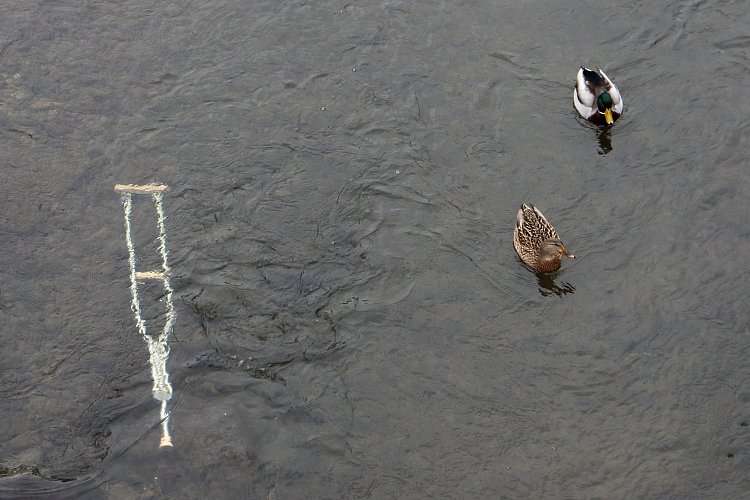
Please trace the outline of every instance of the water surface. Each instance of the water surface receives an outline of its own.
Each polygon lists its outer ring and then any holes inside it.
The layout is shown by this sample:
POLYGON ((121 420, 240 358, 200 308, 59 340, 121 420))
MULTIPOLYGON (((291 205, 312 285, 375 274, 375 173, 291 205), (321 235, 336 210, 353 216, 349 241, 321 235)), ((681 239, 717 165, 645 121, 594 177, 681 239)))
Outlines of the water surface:
MULTIPOLYGON (((13 497, 130 498, 739 498, 750 488, 750 392, 744 385, 750 369, 750 322, 745 251, 748 245, 749 14, 743 2, 464 2, 251 2, 213 0, 202 2, 6 2, 0 26, 0 156, 5 181, 0 214, 2 313, 0 495, 13 497), (177 320, 170 342, 172 450, 160 450, 159 403, 152 398, 148 353, 132 316, 122 208, 114 183, 168 183, 164 200, 177 320), (555 225, 576 258, 555 275, 539 278, 520 265, 511 246, 514 216, 521 202, 535 202, 555 225), (580 64, 602 66, 617 83, 625 99, 625 114, 609 131, 598 131, 577 117, 572 104, 572 83, 580 64)), ((144 202, 132 214, 143 260, 156 245, 153 214, 144 202)), ((144 289, 144 306, 158 324, 162 294, 144 289)))

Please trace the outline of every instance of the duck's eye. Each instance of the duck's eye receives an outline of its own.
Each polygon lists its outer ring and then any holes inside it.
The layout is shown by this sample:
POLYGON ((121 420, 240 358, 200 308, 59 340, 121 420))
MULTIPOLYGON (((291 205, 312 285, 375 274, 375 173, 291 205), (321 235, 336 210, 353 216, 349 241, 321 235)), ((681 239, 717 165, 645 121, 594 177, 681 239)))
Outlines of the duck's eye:
POLYGON ((606 109, 612 108, 613 103, 611 95, 607 92, 602 92, 597 99, 597 105, 599 113, 604 113, 606 109))

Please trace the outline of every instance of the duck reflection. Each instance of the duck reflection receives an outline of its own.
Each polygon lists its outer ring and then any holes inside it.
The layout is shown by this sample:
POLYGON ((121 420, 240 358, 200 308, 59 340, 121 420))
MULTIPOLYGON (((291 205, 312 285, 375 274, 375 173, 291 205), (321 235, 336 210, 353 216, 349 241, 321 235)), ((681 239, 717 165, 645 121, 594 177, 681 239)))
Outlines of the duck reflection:
POLYGON ((605 128, 597 130, 598 150, 598 155, 605 155, 612 151, 611 138, 611 133, 609 128, 605 128))
POLYGON ((561 282, 558 285, 555 281, 558 277, 560 273, 558 272, 553 272, 551 273, 537 273, 537 277, 539 288, 539 292, 545 297, 554 295, 561 297, 565 295, 574 293, 576 289, 572 284, 565 282, 561 282))

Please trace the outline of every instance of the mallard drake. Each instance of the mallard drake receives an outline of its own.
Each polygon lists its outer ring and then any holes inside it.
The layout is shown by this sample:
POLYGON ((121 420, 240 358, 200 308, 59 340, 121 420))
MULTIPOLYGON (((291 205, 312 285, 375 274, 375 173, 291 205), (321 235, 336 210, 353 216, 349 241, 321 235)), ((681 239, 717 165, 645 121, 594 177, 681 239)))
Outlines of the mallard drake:
POLYGON ((593 123, 600 125, 611 125, 623 112, 623 101, 618 89, 600 68, 594 71, 581 66, 577 74, 574 92, 574 104, 581 116, 593 123))
POLYGON ((546 272, 558 270, 561 266, 561 258, 563 254, 572 260, 575 256, 569 252, 559 237, 558 233, 541 212, 532 204, 523 203, 517 214, 514 232, 514 248, 523 262, 537 272, 546 272))

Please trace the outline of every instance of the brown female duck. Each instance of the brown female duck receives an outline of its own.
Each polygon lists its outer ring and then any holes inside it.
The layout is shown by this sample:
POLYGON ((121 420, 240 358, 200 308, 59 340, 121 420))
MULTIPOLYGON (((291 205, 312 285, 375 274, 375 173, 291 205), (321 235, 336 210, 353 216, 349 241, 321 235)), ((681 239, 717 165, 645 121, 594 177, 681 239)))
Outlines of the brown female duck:
POLYGON ((518 212, 514 232, 514 248, 523 262, 537 272, 548 272, 558 270, 561 266, 561 260, 562 254, 571 259, 575 256, 569 252, 561 240, 557 232, 540 211, 534 205, 523 203, 518 212))

